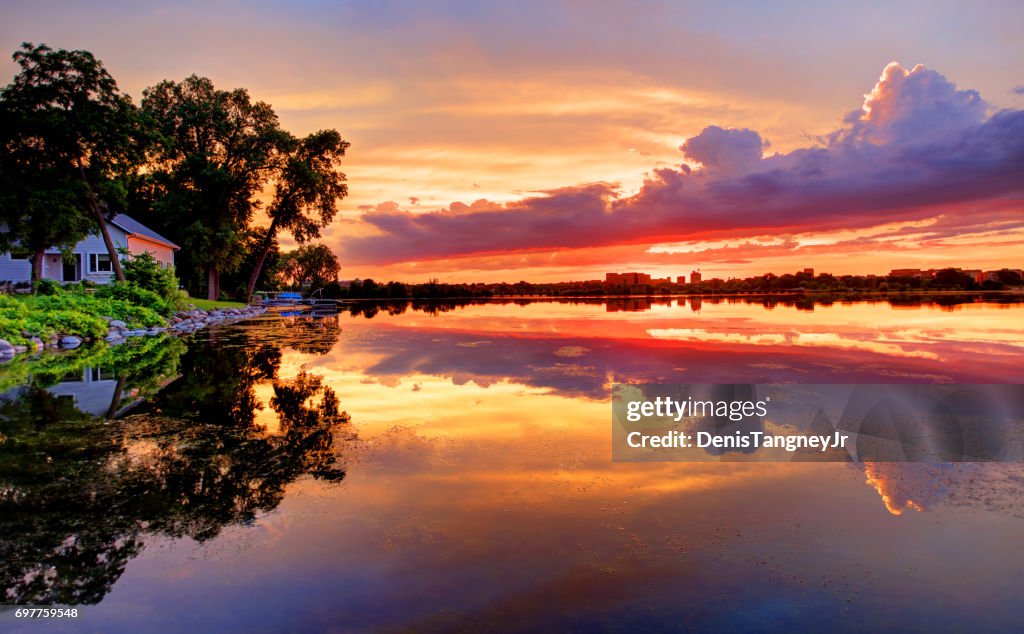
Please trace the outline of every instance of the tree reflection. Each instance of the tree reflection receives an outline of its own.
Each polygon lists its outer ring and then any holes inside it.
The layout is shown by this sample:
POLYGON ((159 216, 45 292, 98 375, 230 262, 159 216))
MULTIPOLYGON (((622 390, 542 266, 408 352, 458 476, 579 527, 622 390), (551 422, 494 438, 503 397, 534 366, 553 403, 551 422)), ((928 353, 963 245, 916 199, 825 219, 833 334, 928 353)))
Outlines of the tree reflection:
POLYGON ((281 345, 306 354, 324 354, 329 353, 339 339, 341 332, 341 327, 338 314, 313 317, 307 316, 284 317, 280 320, 273 322, 277 327, 273 335, 273 340, 281 345))
POLYGON ((73 399, 53 394, 47 386, 29 383, 15 388, 0 398, 0 579, 6 604, 74 604, 99 602, 122 574, 128 561, 141 552, 147 535, 187 536, 202 542, 218 535, 226 526, 251 523, 260 514, 278 506, 287 485, 304 474, 330 481, 341 481, 346 474, 335 443, 347 435, 348 415, 340 409, 337 395, 317 377, 303 372, 292 379, 279 378, 280 350, 247 334, 207 342, 197 341, 189 352, 165 357, 163 369, 139 362, 136 374, 121 374, 116 392, 139 394, 140 386, 165 384, 167 369, 181 376, 155 397, 121 418, 106 421, 78 410, 73 399), (256 422, 255 413, 265 408, 277 422, 276 430, 256 422), (263 402, 258 394, 261 384, 274 394, 263 402))

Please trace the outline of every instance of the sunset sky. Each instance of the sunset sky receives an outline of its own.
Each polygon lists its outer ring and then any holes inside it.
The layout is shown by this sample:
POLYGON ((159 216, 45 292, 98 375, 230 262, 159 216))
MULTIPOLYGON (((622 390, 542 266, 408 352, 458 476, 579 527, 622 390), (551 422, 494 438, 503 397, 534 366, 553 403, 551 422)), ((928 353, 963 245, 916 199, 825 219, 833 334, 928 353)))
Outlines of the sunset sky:
MULTIPOLYGON (((598 279, 607 271, 641 270, 674 277, 700 267, 707 278, 814 269, 836 273, 883 273, 898 267, 1024 268, 1024 4, 1017 2, 787 3, 655 2, 377 2, 219 3, 73 2, 4 2, 0 12, 0 47, 8 56, 23 41, 91 50, 137 102, 145 86, 195 73, 209 77, 223 90, 240 86, 274 107, 286 128, 297 134, 335 127, 352 143, 345 168, 351 192, 323 239, 341 257, 343 278, 467 281, 598 279)), ((9 59, 2 65, 5 85, 16 71, 9 59)))

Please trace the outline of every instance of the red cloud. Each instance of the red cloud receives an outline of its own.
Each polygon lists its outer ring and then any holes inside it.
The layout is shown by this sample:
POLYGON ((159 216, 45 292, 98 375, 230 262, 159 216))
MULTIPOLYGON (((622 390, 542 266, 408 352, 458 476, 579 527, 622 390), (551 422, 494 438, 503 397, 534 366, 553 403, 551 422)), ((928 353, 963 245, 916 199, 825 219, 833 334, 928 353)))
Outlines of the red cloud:
POLYGON ((932 216, 938 211, 959 215, 963 225, 985 224, 990 207, 984 202, 1019 200, 1024 192, 1024 110, 1006 110, 987 116, 988 106, 975 91, 960 90, 938 73, 919 66, 910 71, 890 63, 860 109, 847 116, 844 127, 821 141, 821 146, 761 157, 765 143, 755 131, 710 127, 681 146, 686 156, 703 164, 703 169, 691 172, 689 168, 655 170, 635 196, 622 197, 614 184, 598 183, 559 189, 503 205, 478 200, 471 206, 455 203, 447 210, 415 215, 389 204, 362 217, 377 230, 375 235, 346 240, 343 251, 350 262, 376 264, 542 248, 572 248, 658 241, 710 235, 759 235, 767 230, 802 231, 860 227, 932 216))

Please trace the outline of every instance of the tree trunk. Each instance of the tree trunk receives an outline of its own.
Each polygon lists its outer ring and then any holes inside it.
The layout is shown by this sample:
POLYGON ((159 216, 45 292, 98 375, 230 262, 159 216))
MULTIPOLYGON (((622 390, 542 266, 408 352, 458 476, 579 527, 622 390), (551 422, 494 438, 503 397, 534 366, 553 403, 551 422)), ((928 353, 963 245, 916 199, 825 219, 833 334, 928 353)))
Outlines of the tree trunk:
POLYGON ((33 284, 42 278, 43 265, 45 254, 45 249, 39 249, 32 254, 31 263, 31 281, 33 284))
POLYGON ((253 296, 254 289, 264 265, 277 230, 278 219, 275 218, 268 229, 265 238, 261 247, 260 254, 255 264, 247 285, 246 294, 247 300, 253 296))
POLYGON ((219 300, 220 290, 219 281, 220 283, 220 273, 215 264, 209 264, 208 271, 207 299, 215 301, 219 300))
POLYGON ((79 164, 79 170, 80 176, 86 188, 90 210, 99 227, 101 235, 103 239, 110 258, 115 278, 118 281, 126 281, 121 265, 117 251, 110 236, 105 217, 100 209, 94 193, 89 183, 83 166, 79 164))
POLYGON ((110 405, 105 416, 108 419, 113 419, 120 407, 124 390, 126 383, 127 375, 123 374, 117 378, 117 381, 111 401, 110 405))

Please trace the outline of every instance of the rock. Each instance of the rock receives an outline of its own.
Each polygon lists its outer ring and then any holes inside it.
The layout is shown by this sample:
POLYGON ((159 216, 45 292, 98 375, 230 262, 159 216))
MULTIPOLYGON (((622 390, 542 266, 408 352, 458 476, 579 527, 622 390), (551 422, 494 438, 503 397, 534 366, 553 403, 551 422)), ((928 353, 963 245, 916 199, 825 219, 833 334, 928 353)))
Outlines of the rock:
POLYGON ((27 352, 28 348, 24 345, 17 345, 15 346, 14 347, 15 353, 19 353, 18 354, 22 353, 27 352))
POLYGON ((126 329, 128 325, 124 321, 118 320, 112 320, 109 324, 111 328, 126 329))
POLYGON ((119 335, 115 334, 111 334, 106 337, 105 338, 106 341, 111 342, 119 341, 124 340, 122 339, 124 338, 119 335))
POLYGON ((108 323, 113 321, 113 319, 111 317, 107 316, 102 316, 101 319, 108 323))
POLYGON ((79 337, 73 336, 64 336, 60 341, 60 345, 65 348, 75 348, 81 345, 82 341, 79 337))
POLYGON ((6 340, 0 339, 0 356, 12 356, 16 353, 15 346, 6 340))
POLYGON ((45 344, 41 339, 33 337, 34 338, 30 339, 29 346, 34 348, 37 350, 41 350, 45 348, 45 344))

